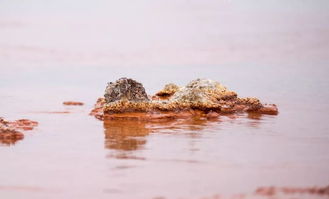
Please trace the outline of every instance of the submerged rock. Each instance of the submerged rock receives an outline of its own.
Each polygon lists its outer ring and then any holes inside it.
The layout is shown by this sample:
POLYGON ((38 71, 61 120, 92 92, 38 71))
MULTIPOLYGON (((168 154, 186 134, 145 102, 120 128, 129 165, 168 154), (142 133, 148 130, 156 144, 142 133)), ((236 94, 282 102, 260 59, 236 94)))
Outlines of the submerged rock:
POLYGON ((5 144, 9 144, 7 145, 13 144, 17 141, 22 139, 24 138, 24 134, 14 129, 0 123, 0 143, 5 144))
POLYGON ((2 118, 0 118, 0 143, 7 144, 13 144, 19 140, 23 139, 24 138, 24 134, 19 130, 31 130, 36 126, 39 124, 37 122, 25 119, 22 119, 14 121, 9 121, 5 120, 2 118))
POLYGON ((65 101, 64 100, 63 105, 72 106, 81 106, 85 104, 83 102, 71 101, 65 101))
POLYGON ((89 115, 91 115, 97 118, 98 119, 103 120, 104 116, 103 118, 104 114, 104 106, 106 102, 105 103, 105 98, 98 98, 95 105, 94 106, 94 107, 90 113, 89 115))
POLYGON ((265 196, 276 198, 275 196, 280 195, 292 195, 296 194, 301 195, 306 195, 306 193, 309 197, 312 195, 313 195, 312 199, 315 195, 326 197, 329 196, 329 186, 321 187, 302 187, 304 188, 296 187, 275 187, 271 186, 273 187, 260 187, 255 190, 255 193, 256 195, 265 196))
POLYGON ((231 114, 235 112, 255 112, 263 114, 277 114, 279 109, 274 105, 263 105, 258 98, 238 98, 237 93, 229 90, 217 81, 206 79, 197 79, 190 82, 185 87, 179 87, 174 84, 167 84, 164 89, 155 94, 158 96, 165 96, 165 99, 153 96, 150 101, 142 84, 134 80, 125 78, 121 78, 114 83, 109 83, 106 89, 104 97, 99 99, 96 104, 94 110, 90 113, 99 119, 107 119, 123 118, 148 120, 166 118, 175 118, 198 117, 212 118, 217 117, 221 114, 231 114), (137 116, 124 113, 144 113, 137 116))

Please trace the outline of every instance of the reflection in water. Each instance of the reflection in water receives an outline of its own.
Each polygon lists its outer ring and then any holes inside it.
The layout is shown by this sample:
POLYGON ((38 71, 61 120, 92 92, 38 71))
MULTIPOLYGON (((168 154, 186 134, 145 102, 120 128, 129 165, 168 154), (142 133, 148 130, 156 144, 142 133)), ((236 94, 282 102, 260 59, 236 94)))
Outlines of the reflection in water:
MULTIPOLYGON (((214 130, 218 131, 220 122, 225 121, 221 118, 209 120, 198 118, 194 118, 190 119, 167 120, 159 121, 152 121, 126 120, 122 119, 118 120, 104 120, 105 138, 105 147, 113 150, 116 154, 107 156, 122 159, 137 159, 144 160, 144 158, 133 156, 131 152, 142 149, 147 142, 146 138, 150 133, 173 134, 182 133, 191 138, 200 138, 200 132, 205 130, 214 130)), ((257 127, 261 124, 262 116, 261 114, 256 114, 251 113, 247 114, 242 114, 237 116, 227 115, 223 117, 226 118, 231 122, 239 121, 240 124, 242 118, 251 127, 257 127)))
POLYGON ((4 137, 0 135, 0 145, 7 146, 11 146, 16 144, 18 140, 19 141, 23 139, 23 137, 16 138, 13 138, 9 137, 11 138, 4 137))
POLYGON ((254 127, 259 127, 260 123, 261 125, 261 119, 262 121, 263 114, 255 113, 249 112, 251 113, 248 113, 247 117, 251 120, 248 122, 249 126, 254 127))
POLYGON ((105 135, 105 147, 111 149, 122 150, 127 151, 136 150, 146 143, 146 141, 144 137, 150 133, 151 129, 147 128, 145 122, 130 120, 106 120, 108 121, 104 121, 105 135))
POLYGON ((105 138, 105 147, 113 150, 114 153, 107 156, 119 159, 133 159, 144 160, 145 158, 141 157, 137 157, 133 155, 133 151, 143 149, 143 147, 146 143, 146 137, 151 133, 183 133, 189 137, 194 138, 199 138, 201 130, 210 127, 214 124, 218 123, 219 120, 194 119, 182 119, 178 120, 168 120, 152 122, 148 121, 128 120, 104 120, 105 138))

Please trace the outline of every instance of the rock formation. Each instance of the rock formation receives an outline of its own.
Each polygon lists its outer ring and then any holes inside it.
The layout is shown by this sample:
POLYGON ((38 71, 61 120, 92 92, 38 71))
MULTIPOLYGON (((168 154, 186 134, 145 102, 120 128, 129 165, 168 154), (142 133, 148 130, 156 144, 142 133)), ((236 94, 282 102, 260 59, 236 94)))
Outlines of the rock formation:
POLYGON ((138 102, 149 101, 148 97, 142 84, 132 79, 125 78, 121 78, 114 83, 110 82, 106 88, 104 98, 105 96, 105 98, 106 103, 109 103, 121 100, 124 101, 131 101, 138 102))
POLYGON ((278 112, 276 105, 263 105, 258 98, 239 98, 237 93, 229 90, 217 81, 206 79, 197 79, 192 81, 182 88, 174 84, 167 84, 164 88, 149 99, 142 84, 132 79, 122 78, 113 83, 109 83, 105 91, 104 98, 98 99, 94 110, 90 113, 99 119, 109 118, 108 119, 124 118, 145 119, 182 118, 198 116, 199 117, 212 118, 216 115, 233 113, 238 112, 254 112, 262 114, 271 114, 276 115, 278 112))

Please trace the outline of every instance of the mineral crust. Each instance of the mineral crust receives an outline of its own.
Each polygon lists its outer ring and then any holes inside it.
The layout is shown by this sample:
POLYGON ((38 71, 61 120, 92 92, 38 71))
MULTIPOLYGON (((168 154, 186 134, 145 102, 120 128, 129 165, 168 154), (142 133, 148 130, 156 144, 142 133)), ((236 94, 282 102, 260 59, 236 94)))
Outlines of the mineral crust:
POLYGON ((239 98, 237 93, 228 89, 217 81, 206 79, 197 79, 192 81, 182 88, 174 84, 167 84, 161 91, 157 92, 155 96, 148 97, 142 84, 132 79, 122 78, 113 83, 109 83, 105 91, 104 98, 99 98, 91 114, 100 119, 143 119, 148 120, 152 119, 197 117, 212 118, 216 117, 222 114, 231 114, 237 112, 253 112, 263 114, 270 114, 275 115, 279 113, 276 105, 270 105, 262 104, 258 98, 239 98))
POLYGON ((169 97, 176 93, 179 89, 179 86, 175 85, 177 84, 170 83, 168 84, 166 84, 164 88, 158 92, 157 91, 156 96, 167 97, 169 97))

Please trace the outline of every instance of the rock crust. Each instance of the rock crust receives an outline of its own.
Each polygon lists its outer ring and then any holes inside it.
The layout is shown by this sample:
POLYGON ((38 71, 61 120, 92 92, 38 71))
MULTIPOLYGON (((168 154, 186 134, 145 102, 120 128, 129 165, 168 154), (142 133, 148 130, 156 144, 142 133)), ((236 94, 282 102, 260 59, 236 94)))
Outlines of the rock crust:
POLYGON ((193 117, 202 115, 206 118, 213 118, 222 114, 231 114, 237 112, 254 112, 262 114, 279 114, 276 105, 272 105, 262 104, 258 98, 239 98, 236 92, 231 91, 217 81, 206 79, 197 79, 190 82, 185 87, 180 87, 174 84, 168 84, 161 90, 149 99, 142 84, 132 79, 122 78, 113 83, 109 83, 105 91, 104 98, 98 99, 94 110, 90 113, 99 119, 112 118, 131 118, 126 113, 145 113, 139 114, 139 118, 152 119, 167 118, 168 114, 172 118, 180 118, 180 115, 193 117))
POLYGON ((170 83, 168 84, 166 84, 164 88, 158 92, 157 91, 156 96, 167 97, 169 97, 176 93, 180 88, 176 84, 170 83))

